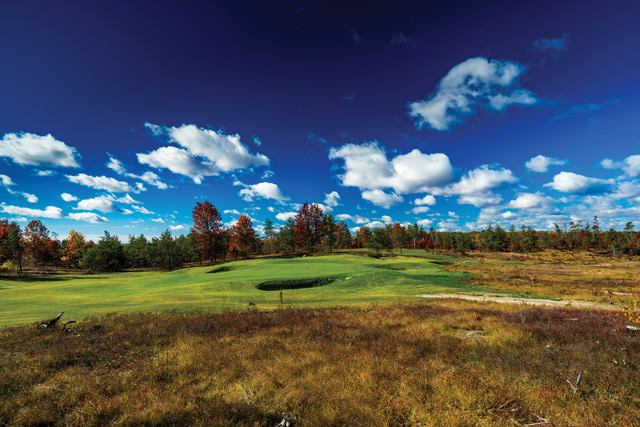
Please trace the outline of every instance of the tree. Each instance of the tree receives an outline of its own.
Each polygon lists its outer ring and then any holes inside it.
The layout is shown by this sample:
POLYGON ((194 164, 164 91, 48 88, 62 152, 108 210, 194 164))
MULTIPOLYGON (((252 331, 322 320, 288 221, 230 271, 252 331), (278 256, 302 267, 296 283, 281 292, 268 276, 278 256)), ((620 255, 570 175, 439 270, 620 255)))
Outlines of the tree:
POLYGON ((318 204, 309 205, 306 201, 296 215, 294 220, 295 224, 294 229, 295 243, 299 248, 316 251, 318 246, 321 241, 324 234, 324 213, 318 204))
POLYGON ((161 268, 168 270, 173 270, 176 265, 176 245, 174 240, 172 237, 170 230, 166 229, 161 235, 160 238, 154 240, 158 248, 159 258, 161 268))
POLYGON ((372 236, 372 234, 370 228, 365 226, 360 226, 357 231, 356 236, 357 247, 361 248, 368 247, 370 243, 372 236))
POLYGON ((336 227, 336 247, 343 249, 351 249, 352 239, 351 233, 347 225, 341 220, 336 227))
POLYGON ((24 229, 24 236, 27 250, 29 255, 33 258, 34 262, 39 262, 43 264, 47 258, 47 251, 50 238, 49 237, 49 231, 45 225, 39 220, 31 220, 24 229))
POLYGON ((22 231, 17 223, 13 222, 9 223, 6 219, 5 220, 0 221, 0 261, 9 260, 15 260, 18 262, 19 274, 22 274, 22 268, 23 252, 24 252, 22 231))
POLYGON ((214 263, 216 262, 218 257, 226 252, 226 247, 223 251, 221 242, 224 237, 224 230, 221 216, 218 210, 209 202, 205 201, 204 203, 196 203, 192 213, 194 225, 192 229, 195 235, 199 250, 202 258, 207 259, 214 263))
POLYGON ((264 231, 266 239, 267 245, 267 250, 269 253, 273 252, 274 246, 275 229, 273 221, 271 219, 267 218, 265 221, 264 231))
POLYGON ((129 242, 123 249, 127 261, 127 265, 132 268, 146 268, 151 266, 150 257, 147 238, 142 233, 137 238, 134 234, 129 236, 129 242))
POLYGON ((126 261, 122 245, 117 236, 109 234, 106 230, 97 245, 85 253, 80 264, 91 271, 109 272, 122 270, 125 267, 126 261))
POLYGON ((61 257, 61 261, 69 268, 77 268, 84 252, 86 245, 86 243, 84 235, 72 229, 69 231, 68 238, 65 243, 63 256, 61 257))
POLYGON ((229 232, 230 233, 229 244, 229 250, 233 253, 237 253, 245 259, 248 259, 248 254, 254 250, 256 242, 256 235, 253 227, 251 218, 247 215, 243 213, 238 220, 235 225, 232 226, 229 232))
POLYGON ((377 227, 373 229, 372 233, 371 242, 376 252, 380 252, 383 248, 392 251, 393 247, 391 236, 391 231, 392 227, 389 223, 386 227, 377 227))
POLYGON ((400 254, 402 254, 402 248, 404 247, 406 240, 406 232, 403 226, 396 222, 393 226, 391 231, 392 247, 400 249, 400 254))
POLYGON ((288 218, 285 225, 281 226, 278 235, 278 242, 280 247, 285 250, 290 251, 295 251, 295 222, 293 218, 288 218))
POLYGON ((323 227, 325 235, 329 253, 331 252, 336 243, 337 238, 336 233, 337 235, 337 227, 333 216, 329 214, 324 216, 323 227))

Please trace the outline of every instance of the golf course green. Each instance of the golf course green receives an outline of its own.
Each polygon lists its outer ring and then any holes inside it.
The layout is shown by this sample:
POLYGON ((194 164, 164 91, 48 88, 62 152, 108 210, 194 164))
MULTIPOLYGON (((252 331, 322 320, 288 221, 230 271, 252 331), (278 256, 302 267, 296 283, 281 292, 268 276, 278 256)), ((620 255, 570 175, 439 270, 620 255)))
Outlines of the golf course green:
POLYGON ((220 265, 188 268, 172 271, 131 272, 93 275, 55 275, 36 277, 26 276, 22 278, 0 277, 0 326, 27 324, 46 319, 64 310, 66 320, 81 319, 108 313, 178 311, 213 311, 246 309, 250 306, 260 309, 273 309, 280 305, 280 288, 282 292, 284 305, 297 307, 356 306, 419 300, 416 295, 430 293, 485 292, 461 280, 461 274, 444 271, 438 260, 401 256, 376 258, 365 254, 339 254, 335 255, 282 258, 267 258, 228 262, 220 265))

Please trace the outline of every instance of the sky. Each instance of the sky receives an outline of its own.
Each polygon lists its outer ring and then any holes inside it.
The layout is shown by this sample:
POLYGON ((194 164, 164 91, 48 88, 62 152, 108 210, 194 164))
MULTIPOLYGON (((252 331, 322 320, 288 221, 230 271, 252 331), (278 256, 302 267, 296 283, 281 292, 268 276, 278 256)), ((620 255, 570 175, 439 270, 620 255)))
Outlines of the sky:
POLYGON ((73 228, 96 240, 106 230, 127 242, 129 234, 156 236, 168 229, 175 235, 189 233, 194 204, 208 200, 221 212, 225 224, 232 225, 242 213, 249 215, 260 232, 267 218, 281 226, 304 202, 317 203, 351 228, 414 223, 440 230, 478 230, 494 225, 548 229, 598 217, 601 228, 622 228, 630 220, 640 229, 640 3, 633 1, 395 1, 155 1, 151 2, 27 0, 0 4, 0 216, 24 225, 37 218, 61 239, 73 228))

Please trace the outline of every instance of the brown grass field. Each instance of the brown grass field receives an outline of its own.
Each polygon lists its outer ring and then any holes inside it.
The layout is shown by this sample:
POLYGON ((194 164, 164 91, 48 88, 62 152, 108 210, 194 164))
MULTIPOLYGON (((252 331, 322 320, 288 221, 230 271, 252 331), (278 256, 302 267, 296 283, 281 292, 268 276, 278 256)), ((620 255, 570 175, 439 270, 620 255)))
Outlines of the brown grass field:
MULTIPOLYGON (((299 309, 291 306, 282 310, 183 314, 174 313, 114 315, 82 321, 73 333, 36 329, 33 325, 0 329, 0 426, 173 425, 332 426, 640 426, 640 335, 625 328, 629 323, 617 310, 583 310, 450 300, 434 300, 414 304, 373 306, 366 308, 299 309), (575 380, 582 371, 582 379, 578 387, 575 380)), ((470 278, 541 296, 558 297, 564 293, 600 302, 600 290, 637 291, 637 279, 626 275, 627 268, 635 271, 637 262, 607 260, 612 266, 595 266, 551 259, 543 266, 543 254, 519 257, 522 264, 457 264, 450 268, 468 268, 487 276, 470 278), (555 264, 568 275, 553 274, 555 264), (502 280, 514 276, 535 280, 502 280)))

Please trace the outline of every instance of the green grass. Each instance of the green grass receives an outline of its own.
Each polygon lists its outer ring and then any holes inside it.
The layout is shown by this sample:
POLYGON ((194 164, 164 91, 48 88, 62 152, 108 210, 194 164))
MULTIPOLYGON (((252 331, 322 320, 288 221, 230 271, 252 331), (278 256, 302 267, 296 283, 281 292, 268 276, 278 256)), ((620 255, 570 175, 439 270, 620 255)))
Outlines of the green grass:
POLYGON ((168 272, 139 272, 93 275, 57 275, 26 279, 0 278, 0 326, 26 324, 49 318, 61 311, 65 312, 65 319, 78 319, 114 312, 213 311, 246 309, 251 301, 260 309, 272 309, 280 304, 279 291, 263 291, 256 288, 262 282, 305 280, 331 278, 332 282, 319 286, 283 290, 284 304, 288 306, 305 307, 350 306, 416 301, 420 293, 488 292, 486 288, 481 289, 461 280, 464 274, 444 271, 442 267, 425 259, 406 257, 377 258, 351 254, 302 258, 272 258, 230 262, 220 266, 197 267, 168 272))

